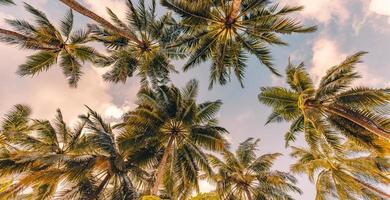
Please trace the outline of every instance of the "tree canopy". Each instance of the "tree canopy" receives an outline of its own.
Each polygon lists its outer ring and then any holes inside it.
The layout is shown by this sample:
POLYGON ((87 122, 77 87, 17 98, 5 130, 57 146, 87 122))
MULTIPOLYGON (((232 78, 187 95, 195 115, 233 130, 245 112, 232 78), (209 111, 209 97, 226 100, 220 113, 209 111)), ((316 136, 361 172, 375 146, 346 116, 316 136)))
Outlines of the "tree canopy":
MULTIPOLYGON (((263 147, 258 138, 248 138, 232 149, 235 141, 228 140, 229 131, 219 122, 222 100, 203 100, 199 95, 199 82, 194 79, 188 81, 184 87, 178 87, 171 82, 171 73, 179 73, 178 66, 185 72, 203 63, 209 65, 209 90, 216 84, 225 85, 235 76, 243 88, 250 55, 270 70, 270 75, 283 76, 274 65, 271 46, 287 46, 285 35, 316 32, 317 26, 303 24, 295 15, 303 10, 302 6, 281 5, 279 1, 251 0, 125 0, 126 6, 122 8, 125 18, 107 7, 108 20, 76 0, 57 0, 68 9, 57 25, 42 11, 27 3, 22 4, 33 20, 19 19, 6 19, 10 29, 0 28, 0 42, 26 50, 31 53, 19 67, 17 73, 21 76, 35 76, 54 67, 60 67, 71 88, 76 89, 86 64, 106 68, 102 78, 107 82, 124 83, 130 78, 137 77, 140 82, 134 108, 127 111, 117 120, 106 119, 92 108, 85 106, 75 123, 66 123, 62 111, 58 109, 53 119, 38 119, 28 105, 17 104, 5 114, 0 123, 0 199, 8 199, 162 200, 290 200, 306 191, 298 187, 297 174, 305 174, 316 186, 316 200, 338 199, 343 200, 365 199, 374 200, 389 199, 390 172, 390 89, 369 87, 354 84, 361 76, 356 68, 366 53, 361 51, 349 56, 339 64, 330 67, 317 84, 302 63, 296 65, 289 61, 285 71, 285 86, 261 87, 258 100, 273 110, 265 123, 286 122, 290 125, 283 140, 296 162, 290 166, 290 171, 277 170, 274 165, 281 153, 275 152, 259 154, 263 147), (203 194, 199 186, 202 179, 216 185, 211 192, 203 194), (89 20, 88 24, 79 24, 75 16, 76 12, 89 20), (292 146, 303 133, 304 147, 292 146), (73 30, 80 25, 81 29, 73 30)), ((17 5, 11 0, 0 0, 1 6, 17 5)))

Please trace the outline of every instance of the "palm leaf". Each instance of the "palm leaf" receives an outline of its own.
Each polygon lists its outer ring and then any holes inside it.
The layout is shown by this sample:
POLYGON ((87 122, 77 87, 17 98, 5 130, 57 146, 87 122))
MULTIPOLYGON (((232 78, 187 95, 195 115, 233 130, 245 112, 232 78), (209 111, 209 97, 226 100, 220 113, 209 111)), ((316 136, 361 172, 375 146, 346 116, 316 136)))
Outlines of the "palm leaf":
POLYGON ((62 21, 61 19, 61 24, 60 29, 63 35, 67 38, 68 38, 72 30, 73 24, 73 13, 71 9, 69 9, 65 16, 65 17, 62 21))
POLYGON ((22 76, 30 75, 33 76, 41 72, 46 71, 53 65, 55 64, 57 60, 58 52, 54 51, 41 51, 28 57, 26 63, 19 66, 18 72, 17 73, 22 76))

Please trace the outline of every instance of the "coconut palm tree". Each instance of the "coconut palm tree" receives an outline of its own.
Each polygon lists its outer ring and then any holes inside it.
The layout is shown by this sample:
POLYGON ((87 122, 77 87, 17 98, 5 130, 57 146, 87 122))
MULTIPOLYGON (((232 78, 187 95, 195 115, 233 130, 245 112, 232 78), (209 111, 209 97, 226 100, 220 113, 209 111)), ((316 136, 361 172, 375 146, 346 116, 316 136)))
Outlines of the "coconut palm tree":
POLYGON ((277 153, 271 154, 266 154, 259 156, 256 155, 259 140, 257 139, 249 138, 240 144, 235 153, 227 151, 224 152, 221 159, 214 155, 210 155, 210 163, 217 171, 213 177, 217 185, 217 191, 221 200, 240 199, 244 200, 261 199, 276 199, 283 200, 292 199, 288 192, 302 193, 295 185, 297 181, 293 176, 287 173, 271 169, 274 162, 281 154, 277 153))
POLYGON ((30 119, 31 111, 29 107, 22 105, 16 105, 12 111, 3 119, 1 130, 1 135, 8 143, 6 147, 1 150, 0 163, 1 168, 0 172, 1 176, 16 176, 15 182, 0 194, 1 198, 6 199, 13 197, 23 192, 27 188, 32 187, 37 198, 48 198, 54 196, 57 187, 64 177, 65 170, 62 166, 66 160, 69 160, 73 151, 80 145, 80 137, 83 127, 83 123, 74 130, 70 130, 64 122, 60 111, 58 110, 54 124, 44 120, 30 119))
POLYGON ((305 27, 299 22, 286 15, 297 12, 304 8, 287 6, 281 7, 276 4, 270 5, 269 1, 263 0, 245 0, 247 1, 236 0, 232 1, 226 0, 191 1, 187 0, 162 0, 161 3, 169 9, 174 11, 182 17, 181 24, 184 28, 186 33, 175 45, 184 45, 190 53, 189 59, 183 68, 185 71, 207 60, 211 60, 210 79, 210 89, 215 82, 223 85, 230 81, 230 76, 233 72, 243 87, 243 81, 248 53, 256 56, 260 62, 277 75, 279 74, 272 64, 272 57, 269 45, 288 45, 279 36, 283 34, 303 33, 316 31, 316 27, 305 27))
POLYGON ((321 138, 325 139, 332 147, 340 148, 340 133, 349 139, 362 145, 382 151, 389 148, 390 130, 390 120, 388 110, 390 99, 389 89, 378 89, 361 86, 353 87, 351 83, 360 77, 355 68, 356 63, 361 62, 361 58, 364 52, 359 52, 347 58, 338 65, 331 67, 323 77, 317 87, 313 82, 306 71, 303 63, 297 66, 289 63, 286 72, 286 82, 290 88, 278 87, 267 87, 261 88, 261 92, 258 97, 261 102, 271 107, 273 111, 269 118, 268 122, 286 121, 291 123, 290 129, 285 137, 287 143, 295 140, 297 133, 304 131, 307 143, 315 149, 318 142, 321 138))
POLYGON ((172 64, 170 64, 170 59, 184 58, 185 55, 182 47, 173 47, 167 48, 171 43, 175 42, 181 31, 175 20, 170 13, 168 13, 158 18, 156 11, 156 0, 151 1, 151 6, 145 5, 145 0, 140 0, 138 6, 134 6, 131 0, 127 1, 128 13, 126 21, 122 21, 114 12, 108 9, 108 13, 113 21, 115 26, 119 27, 136 38, 140 42, 135 42, 124 37, 109 29, 104 26, 100 27, 95 25, 89 26, 94 34, 94 39, 103 43, 108 49, 109 55, 97 60, 97 63, 103 66, 112 66, 112 69, 103 76, 105 80, 115 82, 125 82, 128 77, 132 77, 136 73, 141 77, 141 81, 146 84, 150 82, 154 85, 168 83, 170 72, 177 72, 172 64))
POLYGON ((28 57, 26 62, 19 66, 18 74, 22 76, 34 76, 41 72, 46 71, 52 66, 58 63, 71 86, 76 87, 82 73, 81 69, 82 65, 85 61, 91 61, 97 56, 99 56, 93 48, 84 44, 90 41, 88 32, 82 30, 76 31, 72 31, 74 21, 72 10, 68 11, 61 23, 60 29, 57 29, 49 20, 44 13, 25 2, 25 9, 34 16, 36 24, 32 24, 24 20, 7 20, 8 24, 15 29, 15 31, 0 29, 0 40, 9 44, 16 45, 25 49, 32 49, 38 51, 38 52, 28 57))
POLYGON ((322 145, 322 148, 316 150, 293 147, 293 151, 290 155, 299 160, 291 166, 291 171, 299 174, 306 173, 312 183, 316 178, 316 200, 337 199, 343 200, 368 199, 372 200, 377 199, 389 199, 390 195, 383 191, 377 186, 381 185, 387 187, 390 185, 390 180, 385 174, 390 168, 388 159, 370 156, 356 152, 353 154, 348 154, 345 151, 343 154, 331 152, 333 150, 326 145, 322 145))
POLYGON ((193 190, 198 188, 198 177, 202 171, 208 175, 211 171, 206 154, 202 151, 221 151, 227 147, 227 143, 223 136, 227 131, 223 128, 217 125, 215 117, 221 105, 221 101, 210 101, 198 104, 196 100, 198 89, 198 81, 192 80, 181 90, 174 86, 163 86, 153 89, 145 88, 140 91, 138 95, 138 107, 133 111, 128 113, 125 117, 125 124, 131 129, 121 136, 120 143, 123 149, 140 144, 152 144, 158 146, 160 153, 158 156, 158 164, 155 171, 155 180, 151 192, 152 194, 156 195, 163 183, 165 192, 173 188, 180 193, 176 199, 185 199, 193 190))
POLYGON ((0 157, 0 177, 15 176, 15 182, 0 194, 2 199, 8 199, 20 194, 24 194, 27 188, 33 189, 32 197, 42 199, 58 196, 62 198, 75 199, 135 199, 139 193, 134 189, 148 179, 148 174, 139 167, 141 163, 146 162, 156 153, 151 149, 145 150, 141 148, 132 152, 137 152, 134 157, 122 157, 120 148, 118 149, 112 127, 103 121, 97 113, 89 109, 89 114, 81 116, 82 120, 74 129, 69 128, 63 120, 62 113, 58 109, 56 118, 52 123, 46 120, 30 119, 30 108, 19 105, 7 116, 2 124, 2 136, 7 138, 11 145, 2 150, 0 157))
MULTIPOLYGON (((86 180, 91 181, 98 180, 93 195, 98 199, 119 199, 128 200, 136 199, 139 197, 138 190, 135 188, 143 185, 150 175, 140 167, 140 163, 147 163, 155 153, 152 149, 145 149, 140 146, 135 150, 133 147, 134 156, 124 156, 123 149, 120 149, 118 145, 114 127, 104 121, 100 115, 89 108, 88 115, 81 116, 81 119, 86 123, 86 131, 85 135, 89 148, 87 151, 90 157, 79 160, 68 164, 68 168, 70 168, 72 172, 75 172, 72 177, 77 178, 83 177, 83 174, 87 174, 95 178, 86 180), (82 169, 79 168, 83 165, 82 169)), ((80 184, 63 193, 67 196, 74 194, 71 192, 80 190, 80 184)))

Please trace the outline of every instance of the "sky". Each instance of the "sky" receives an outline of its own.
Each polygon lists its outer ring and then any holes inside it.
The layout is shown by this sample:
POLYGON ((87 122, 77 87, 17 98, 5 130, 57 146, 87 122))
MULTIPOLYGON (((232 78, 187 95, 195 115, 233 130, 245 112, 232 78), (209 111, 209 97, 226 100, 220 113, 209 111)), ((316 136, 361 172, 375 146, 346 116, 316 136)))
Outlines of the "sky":
MULTIPOLYGON (((307 68, 316 83, 327 69, 343 60, 347 56, 361 50, 370 52, 363 58, 364 63, 358 65, 357 69, 364 77, 353 84, 375 87, 390 87, 390 0, 281 0, 281 4, 298 5, 303 5, 306 9, 293 17, 302 20, 306 25, 319 25, 316 33, 282 36, 290 45, 286 47, 272 47, 275 64, 283 73, 289 57, 293 63, 305 62, 307 68)), ((77 89, 68 87, 66 80, 58 66, 52 67, 49 71, 34 77, 20 77, 15 74, 18 65, 22 64, 31 51, 22 50, 0 43, 0 117, 16 104, 26 104, 32 106, 35 118, 52 119, 57 108, 61 109, 67 121, 74 122, 78 115, 86 111, 84 104, 96 110, 109 120, 118 120, 123 113, 135 107, 134 103, 139 86, 137 78, 131 78, 124 84, 113 84, 102 81, 101 75, 106 70, 89 64, 84 65, 82 78, 77 89)), ((224 103, 218 116, 220 125, 228 129, 229 133, 228 138, 233 145, 233 149, 241 142, 249 137, 260 138, 259 154, 279 152, 284 154, 276 161, 275 169, 288 171, 290 166, 294 161, 289 155, 290 149, 284 147, 284 134, 289 126, 284 123, 264 125, 270 110, 258 102, 257 97, 261 87, 270 86, 284 86, 283 79, 274 76, 254 58, 250 56, 244 82, 245 87, 241 88, 237 80, 233 78, 232 82, 222 87, 218 86, 208 91, 209 64, 205 63, 191 70, 172 75, 172 82, 178 86, 182 86, 189 80, 194 78, 200 80, 199 102, 211 100, 221 99, 224 103)), ((107 18, 106 7, 110 7, 120 16, 124 16, 124 0, 79 0, 84 5, 101 15, 107 18)), ((49 0, 24 0, 30 4, 46 12, 49 18, 57 22, 65 12, 65 8, 59 1, 49 0)), ((22 18, 28 20, 32 18, 21 8, 22 1, 16 0, 17 6, 0 7, 0 18, 22 18)), ((301 200, 313 200, 315 195, 315 186, 310 183, 305 175, 297 175, 300 188, 304 191, 303 195, 294 197, 301 200)), ((83 16, 76 14, 78 29, 90 21, 83 16)), ((212 189, 212 185, 202 182, 201 188, 204 192, 212 189)), ((303 146, 305 141, 301 137, 292 145, 303 146)), ((176 68, 180 70, 183 61, 175 62, 176 68)), ((9 27, 0 19, 0 27, 5 28, 9 27)))

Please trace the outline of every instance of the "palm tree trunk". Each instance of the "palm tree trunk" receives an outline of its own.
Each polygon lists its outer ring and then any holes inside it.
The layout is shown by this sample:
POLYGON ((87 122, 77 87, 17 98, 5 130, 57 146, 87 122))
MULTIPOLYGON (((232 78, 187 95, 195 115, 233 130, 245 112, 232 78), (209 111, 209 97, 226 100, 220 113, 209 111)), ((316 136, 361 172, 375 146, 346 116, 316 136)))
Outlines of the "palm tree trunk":
POLYGON ((245 188, 245 192, 248 200, 252 200, 252 197, 250 192, 248 188, 245 188))
POLYGON ((166 148, 164 152, 163 156, 158 167, 157 172, 156 178, 152 191, 152 195, 157 195, 160 183, 161 183, 165 170, 165 169, 167 162, 168 157, 172 149, 173 141, 174 141, 174 137, 170 137, 166 148))
POLYGON ((228 23, 233 23, 234 21, 237 17, 239 13, 241 6, 242 0, 233 0, 231 8, 228 19, 228 23))
POLYGON ((45 50, 56 50, 60 47, 53 47, 53 45, 52 45, 38 41, 35 39, 24 35, 13 31, 0 28, 0 34, 11 36, 20 40, 25 41, 35 48, 45 50))
POLYGON ((127 38, 127 39, 136 43, 140 45, 143 43, 135 37, 120 29, 115 26, 108 21, 83 6, 76 1, 74 0, 58 0, 60 1, 72 9, 85 16, 91 19, 100 24, 104 27, 123 37, 127 38))
POLYGON ((390 194, 388 194, 376 188, 371 185, 361 181, 360 180, 356 178, 351 176, 354 180, 362 186, 370 190, 375 193, 380 195, 381 197, 385 197, 385 199, 390 199, 390 194))
POLYGON ((385 139, 390 140, 390 132, 385 130, 377 125, 369 119, 363 116, 355 117, 347 113, 341 109, 336 108, 338 107, 321 106, 321 109, 326 112, 329 113, 336 115, 349 120, 355 123, 368 131, 369 131, 374 134, 385 139))

